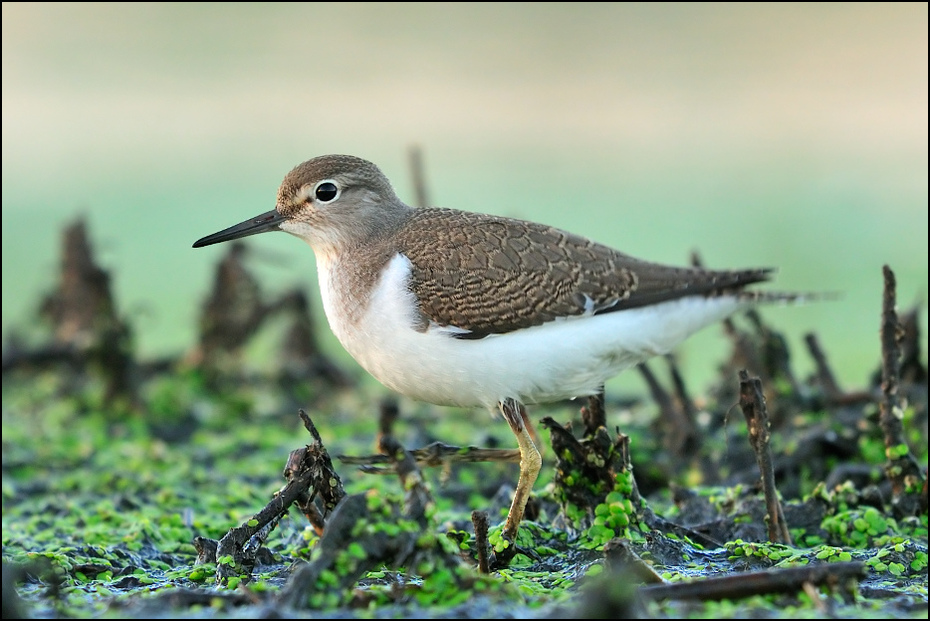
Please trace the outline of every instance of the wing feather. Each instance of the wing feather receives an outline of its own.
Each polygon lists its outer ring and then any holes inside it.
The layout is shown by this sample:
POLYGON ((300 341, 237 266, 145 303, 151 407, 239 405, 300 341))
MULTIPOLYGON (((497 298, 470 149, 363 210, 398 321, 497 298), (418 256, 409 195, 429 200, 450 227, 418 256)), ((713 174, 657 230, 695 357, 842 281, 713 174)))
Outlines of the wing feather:
POLYGON ((460 338, 479 338, 543 324, 553 320, 641 307, 691 295, 710 295, 738 290, 752 283, 768 280, 771 269, 755 269, 726 271, 668 266, 639 260, 580 236, 547 226, 525 221, 439 208, 414 209, 409 220, 396 237, 396 250, 408 257, 412 265, 410 289, 417 296, 425 324, 461 328, 454 335, 460 338))

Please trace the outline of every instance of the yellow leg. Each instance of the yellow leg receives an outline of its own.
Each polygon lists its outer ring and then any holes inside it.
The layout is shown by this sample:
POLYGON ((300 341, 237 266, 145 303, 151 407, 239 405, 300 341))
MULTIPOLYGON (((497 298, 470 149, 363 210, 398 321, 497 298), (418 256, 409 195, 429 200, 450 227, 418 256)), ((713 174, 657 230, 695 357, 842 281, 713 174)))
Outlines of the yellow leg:
POLYGON ((510 510, 507 517, 502 534, 507 539, 515 543, 520 523, 524 517, 525 507, 541 468, 542 460, 540 453, 533 441, 531 434, 532 428, 527 418, 525 407, 514 399, 506 399, 499 404, 502 413, 516 437, 521 454, 519 479, 510 510))

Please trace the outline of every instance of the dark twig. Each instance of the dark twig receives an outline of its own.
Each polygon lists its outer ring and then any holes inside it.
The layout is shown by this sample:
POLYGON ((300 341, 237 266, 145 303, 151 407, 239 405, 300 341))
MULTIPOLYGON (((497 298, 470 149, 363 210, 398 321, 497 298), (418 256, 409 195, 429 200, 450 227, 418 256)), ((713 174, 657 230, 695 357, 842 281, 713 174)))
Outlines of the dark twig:
MULTIPOLYGON (((489 449, 474 447, 459 447, 438 442, 434 442, 426 447, 409 451, 419 467, 443 467, 450 463, 501 462, 519 463, 520 459, 519 449, 489 449)), ((373 474, 397 474, 396 463, 387 455, 354 456, 338 455, 337 459, 346 464, 359 466, 362 471, 373 474)))
POLYGON ((305 447, 294 451, 290 454, 284 473, 288 483, 278 491, 267 505, 243 524, 230 529, 218 544, 216 552, 218 583, 225 584, 229 578, 241 573, 250 574, 259 550, 266 539, 292 504, 299 503, 305 514, 309 513, 307 506, 317 494, 321 499, 327 513, 331 512, 345 495, 341 480, 335 470, 318 432, 306 412, 300 409, 299 414, 306 428, 313 438, 313 442, 305 447))
MULTIPOLYGON (((764 366, 763 370, 770 384, 780 378, 787 381, 791 387, 791 395, 801 395, 800 386, 790 366, 790 354, 786 337, 780 332, 774 329, 763 321, 757 309, 751 309, 746 312, 746 316, 756 329, 760 338, 759 347, 761 351, 764 366)), ((779 426, 786 421, 779 421, 779 426)))
POLYGON ((386 397, 380 402, 379 407, 378 432, 379 436, 391 435, 394 425, 400 416, 399 406, 395 397, 386 397))
POLYGON ((585 437, 593 436, 599 428, 606 426, 606 415, 604 406, 605 398, 604 387, 602 386, 598 394, 588 397, 588 405, 581 408, 581 413, 582 421, 585 427, 585 437))
POLYGON ((681 421, 687 429, 687 436, 691 442, 686 441, 684 445, 687 451, 695 448, 689 443, 698 441, 698 436, 696 419, 697 415, 697 409, 685 385, 684 380, 674 356, 668 354, 666 358, 675 391, 681 406, 681 421))
POLYGON ((728 318, 722 322, 725 334, 731 338, 734 347, 732 357, 731 366, 735 367, 740 366, 744 368, 751 369, 758 373, 763 373, 765 370, 765 365, 756 342, 749 333, 743 331, 738 328, 732 318, 728 318))
POLYGON ((295 502, 298 508, 304 515, 313 528, 317 535, 321 536, 325 527, 325 516, 318 505, 314 501, 316 497, 308 493, 304 493, 299 496, 295 502))
MULTIPOLYGON (((540 422, 542 426, 550 431, 550 441, 556 460, 555 488, 557 498, 566 516, 572 507, 583 512, 582 517, 571 524, 573 528, 585 529, 593 522, 596 509, 616 487, 618 474, 629 473, 632 480, 632 467, 629 457, 629 437, 618 432, 612 440, 604 425, 592 431, 586 430, 585 436, 579 439, 574 436, 571 423, 561 424, 551 417, 544 417, 540 422)), ((640 506, 640 495, 634 479, 629 497, 634 507, 640 506)), ((588 413, 588 419, 593 420, 593 416, 588 413)))
MULTIPOLYGON (((668 478, 680 473, 694 464, 708 475, 709 462, 700 458, 701 452, 696 449, 700 446, 701 436, 697 421, 697 410, 686 388, 684 381, 673 356, 666 356, 675 392, 674 397, 664 389, 645 362, 637 367, 646 382, 652 396, 659 407, 659 414, 655 419, 653 425, 666 455, 670 457, 663 466, 656 464, 646 472, 666 472, 666 478, 660 481, 658 485, 665 486, 668 478)), ((649 474, 643 482, 647 490, 650 485, 649 474)))
POLYGON ((397 474, 401 481, 403 487, 406 491, 404 514, 417 521, 423 529, 427 526, 426 508, 432 504, 432 498, 424 482, 420 471, 414 458, 400 443, 393 435, 385 435, 381 437, 380 446, 382 452, 395 460, 397 474))
POLYGON ((315 491, 321 496, 326 513, 332 512, 336 506, 346 495, 341 479, 335 470, 330 457, 315 426, 307 413, 302 409, 297 412, 305 427, 315 441, 306 448, 313 462, 311 466, 316 477, 315 491))
POLYGON ((641 587, 640 594, 655 600, 690 600, 713 601, 725 599, 741 599, 755 595, 777 593, 794 593, 802 589, 805 582, 819 585, 844 586, 848 581, 864 577, 866 573, 865 564, 861 562, 839 562, 745 573, 663 585, 641 587))
POLYGON ((807 348, 816 365, 816 378, 822 390, 825 404, 829 406, 849 407, 871 403, 876 403, 880 400, 876 392, 865 390, 846 392, 841 389, 815 333, 808 333, 805 337, 807 348))
POLYGON ((312 604, 313 597, 324 589, 344 599, 361 576, 379 566, 395 567, 416 566, 421 561, 451 568, 463 561, 457 556, 447 554, 441 546, 423 539, 422 534, 429 531, 427 507, 431 501, 413 457, 390 434, 381 438, 381 448, 389 458, 397 461, 395 468, 406 491, 403 511, 399 511, 394 502, 371 504, 371 495, 359 494, 347 496, 339 502, 328 521, 313 561, 298 568, 280 593, 278 603, 284 606, 305 607, 312 604), (402 527, 392 532, 380 526, 386 522, 415 523, 416 528, 402 527), (335 583, 329 579, 320 580, 324 575, 335 576, 335 583), (348 553, 350 546, 355 550, 348 553))
POLYGON ((488 536, 489 526, 489 519, 487 511, 476 511, 472 512, 471 516, 474 529, 479 573, 486 574, 490 573, 490 545, 488 536))
POLYGON ((903 413, 898 393, 899 388, 901 356, 900 341, 904 331, 898 320, 896 310, 896 282, 894 273, 886 264, 883 268, 884 284, 881 325, 882 365, 882 379, 881 386, 883 398, 880 403, 880 425, 883 433, 887 459, 885 470, 892 487, 892 503, 897 513, 903 516, 916 515, 920 509, 919 491, 924 478, 919 466, 911 452, 904 436, 902 421, 903 413))
POLYGON ((39 359, 71 349, 82 366, 97 369, 105 380, 105 400, 108 405, 121 401, 133 407, 139 402, 133 375, 135 364, 133 357, 132 331, 128 323, 119 317, 114 296, 111 290, 111 278, 109 273, 97 264, 84 219, 79 218, 63 230, 62 237, 60 279, 57 288, 44 298, 40 311, 41 315, 51 323, 54 331, 54 343, 39 359))
POLYGON ((229 246, 228 251, 216 268, 212 290, 201 310, 199 346, 190 359, 213 373, 225 367, 230 359, 235 359, 264 323, 271 308, 264 301, 258 280, 248 269, 245 262, 248 246, 238 241, 229 246))
POLYGON ((924 303, 917 303, 908 311, 901 314, 899 320, 903 330, 903 338, 900 343, 901 351, 901 362, 900 371, 902 381, 926 386, 928 378, 928 371, 921 359, 919 316, 924 303))
POLYGON ((317 377, 330 386, 344 387, 353 384, 350 376, 324 354, 318 343, 317 332, 317 324, 311 314, 309 301, 305 293, 298 288, 284 294, 267 308, 268 316, 284 313, 287 317, 290 324, 285 333, 278 357, 281 365, 280 378, 286 386, 298 384, 317 377))
POLYGON ((252 516, 246 523, 230 529, 219 541, 216 552, 217 570, 217 584, 226 584, 229 578, 242 574, 250 575, 255 563, 257 552, 266 538, 285 514, 289 506, 296 501, 300 493, 305 491, 311 482, 309 474, 292 480, 260 511, 252 516))
POLYGON ((665 448, 673 455, 698 455, 697 451, 701 438, 697 423, 697 411, 684 383, 684 380, 672 355, 666 356, 673 385, 677 399, 677 407, 673 407, 672 411, 674 419, 670 421, 671 425, 666 436, 665 448))
POLYGON ((834 374, 827 361, 826 356, 819 343, 818 339, 814 333, 809 333, 805 335, 805 342, 816 366, 816 376, 825 397, 828 402, 834 402, 842 393, 834 374))
POLYGON ((688 434, 683 435, 681 422, 683 416, 671 395, 665 390, 649 367, 645 363, 637 366, 649 389, 651 396, 659 407, 659 415, 656 420, 658 431, 662 440, 662 445, 669 454, 678 455, 683 453, 682 448, 688 441, 688 434))
POLYGON ((670 422, 676 418, 673 401, 670 395, 660 384, 654 374, 649 368, 647 364, 643 363, 636 367, 640 372, 646 382, 653 400, 659 405, 661 417, 665 418, 670 422))
POLYGON ((740 405, 747 422, 750 443, 755 453, 761 474, 762 484, 768 510, 768 532, 770 541, 791 545, 791 538, 784 520, 784 514, 776 491, 773 465, 769 441, 770 440, 769 423, 761 381, 757 378, 750 378, 746 370, 741 370, 739 374, 740 384, 740 405))

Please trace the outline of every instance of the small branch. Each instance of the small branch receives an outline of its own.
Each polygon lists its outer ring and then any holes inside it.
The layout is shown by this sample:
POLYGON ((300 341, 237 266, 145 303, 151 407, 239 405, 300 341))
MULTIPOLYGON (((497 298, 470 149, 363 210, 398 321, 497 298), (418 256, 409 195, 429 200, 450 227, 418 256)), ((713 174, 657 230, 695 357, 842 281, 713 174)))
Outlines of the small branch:
POLYGON ((697 423, 696 425, 697 409, 685 385, 685 383, 674 356, 668 355, 666 357, 674 388, 680 403, 683 416, 682 422, 685 423, 689 431, 689 435, 696 436, 697 423))
POLYGON ((585 430, 585 437, 593 436, 597 432, 598 428, 606 426, 606 417, 604 405, 605 396, 604 391, 604 387, 602 386, 599 393, 588 398, 588 405, 581 408, 581 415, 585 430))
POLYGON ((675 418, 673 400, 667 391, 663 388, 647 365, 644 363, 636 366, 646 382, 653 400, 659 405, 662 416, 672 422, 675 418))
POLYGON ((380 448, 384 454, 390 456, 395 462, 395 469, 404 489, 406 490, 404 512, 407 517, 416 521, 424 529, 427 525, 427 508, 433 503, 431 495, 424 482, 420 471, 414 458, 400 443, 393 435, 383 435, 380 442, 380 448))
POLYGON ((646 382, 652 397, 659 407, 658 423, 662 439, 662 445, 669 454, 679 455, 688 453, 686 447, 697 440, 695 427, 690 427, 686 421, 688 415, 682 412, 668 392, 664 389, 646 363, 636 366, 646 382))
POLYGON ((903 337, 900 343, 901 353, 900 373, 902 382, 926 385, 928 378, 928 371, 921 359, 919 316, 920 312, 923 307, 923 303, 917 303, 911 309, 900 316, 899 320, 903 330, 903 337))
POLYGON ((762 484, 768 510, 768 532, 770 541, 791 545, 791 538, 784 520, 784 514, 776 491, 773 465, 769 441, 770 440, 769 423, 761 381, 757 378, 750 378, 746 370, 741 370, 739 374, 740 382, 740 405, 747 422, 750 444, 754 450, 761 474, 762 484))
POLYGON ((271 309, 264 299, 258 279, 248 268, 245 261, 248 247, 242 242, 236 241, 228 247, 228 251, 216 268, 212 290, 202 307, 199 322, 199 345, 192 359, 214 376, 227 366, 227 361, 236 359, 241 351, 265 323, 271 309))
MULTIPOLYGON (((327 513, 331 512, 345 495, 341 480, 335 470, 318 432, 306 412, 300 410, 299 415, 314 440, 311 444, 291 452, 283 473, 288 483, 277 492, 265 507, 240 526, 234 527, 218 542, 215 555, 217 562, 217 582, 224 585, 229 578, 243 573, 249 575, 262 545, 292 504, 297 503, 308 517, 313 513, 308 507, 317 495, 321 498, 327 513), (218 562, 223 557, 232 557, 233 564, 218 562)), ((208 542, 202 541, 198 544, 206 549, 208 542)), ((321 526, 313 522, 319 531, 321 526)))
POLYGON ((834 374, 827 361, 826 356, 820 345, 816 335, 812 333, 805 334, 805 342, 812 357, 816 365, 818 381, 828 402, 835 402, 839 396, 843 394, 839 386, 834 374))
MULTIPOLYGON (((313 422, 303 409, 299 409, 298 413, 305 427, 314 439, 313 443, 306 448, 313 460, 312 470, 317 479, 315 486, 316 491, 322 499, 327 514, 332 512, 336 506, 346 495, 341 479, 333 466, 332 461, 313 422)), ((288 476, 287 470, 284 476, 288 476)))
MULTIPOLYGON (((757 330, 760 340, 757 346, 761 351, 764 368, 764 376, 770 384, 780 378, 785 380, 791 385, 793 395, 801 395, 800 387, 790 365, 790 353, 786 339, 784 335, 763 322, 762 318, 757 309, 751 309, 746 312, 747 318, 757 330)), ((785 421, 777 421, 781 424, 785 421)))
POLYGON ((380 441, 380 436, 391 435, 394 425, 400 416, 399 406, 396 400, 392 396, 381 400, 379 407, 378 432, 380 441))
POLYGON ((739 329, 731 317, 722 321, 725 334, 730 338, 733 344, 733 350, 728 368, 740 368, 751 369, 755 372, 764 374, 767 368, 763 360, 758 345, 751 335, 739 329))
POLYGON ((381 438, 381 448, 388 458, 397 460, 396 471, 406 492, 403 511, 394 503, 380 499, 372 506, 372 494, 353 494, 342 499, 331 514, 311 562, 305 563, 292 573, 276 601, 280 606, 303 608, 315 606, 313 599, 322 595, 335 596, 340 602, 346 602, 359 578, 377 567, 417 567, 421 561, 440 568, 452 568, 463 562, 459 556, 449 554, 437 540, 425 539, 421 535, 430 531, 428 506, 431 501, 414 459, 390 434, 381 438), (396 529, 383 528, 385 523, 398 525, 396 529))
MULTIPOLYGON (((502 462, 518 463, 520 459, 520 453, 518 449, 489 449, 474 447, 462 447, 450 445, 439 442, 434 442, 426 447, 409 451, 419 467, 436 467, 445 466, 449 463, 502 462)), ((397 474, 396 462, 386 455, 354 456, 338 455, 337 459, 346 464, 359 466, 362 471, 372 474, 397 474)))
POLYGON ((901 354, 900 341, 903 336, 903 329, 896 314, 896 280, 893 272, 886 264, 883 268, 884 284, 880 336, 882 348, 882 377, 881 388, 883 397, 880 403, 880 426, 883 433, 887 459, 885 470, 892 487, 892 503, 897 513, 904 516, 916 515, 920 511, 921 501, 917 492, 924 478, 919 466, 911 452, 905 438, 902 424, 903 414, 899 396, 901 354))
POLYGON ((479 573, 486 574, 490 574, 490 545, 488 536, 489 526, 489 519, 487 511, 476 511, 472 512, 471 516, 474 529, 477 552, 478 568, 479 573))
POLYGON ((836 562, 809 566, 760 571, 704 579, 672 584, 641 587, 639 592, 654 600, 685 600, 692 599, 704 601, 713 601, 725 599, 735 600, 761 594, 782 593, 795 593, 803 589, 804 583, 811 583, 816 585, 827 584, 839 586, 850 580, 865 577, 866 571, 864 562, 836 562))
POLYGON ((291 504, 295 502, 302 493, 307 493, 312 476, 308 470, 295 478, 291 479, 285 487, 275 495, 267 505, 242 525, 231 528, 219 541, 216 552, 217 568, 217 584, 226 584, 229 578, 243 573, 249 575, 253 566, 257 550, 287 511, 291 504), (233 558, 232 564, 219 561, 226 556, 233 558))

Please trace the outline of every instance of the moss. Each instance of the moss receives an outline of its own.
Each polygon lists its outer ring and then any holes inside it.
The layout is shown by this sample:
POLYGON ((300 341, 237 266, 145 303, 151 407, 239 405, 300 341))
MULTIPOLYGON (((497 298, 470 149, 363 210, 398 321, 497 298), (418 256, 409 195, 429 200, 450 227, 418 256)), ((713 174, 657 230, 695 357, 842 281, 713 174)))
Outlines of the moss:
MULTIPOLYGON (((193 536, 221 537, 229 527, 249 519, 282 484, 280 467, 289 452, 309 439, 278 391, 244 382, 221 394, 210 393, 196 374, 178 373, 161 377, 143 392, 147 416, 125 415, 102 409, 99 389, 69 386, 59 375, 48 373, 4 384, 3 559, 10 564, 44 564, 43 584, 60 584, 57 603, 32 583, 19 585, 36 616, 105 617, 114 597, 137 601, 144 593, 179 587, 214 590, 216 564, 196 565, 193 536)), ((320 591, 307 595, 315 610, 332 610, 363 590, 370 596, 355 613, 363 617, 382 605, 419 601, 438 617, 473 598, 488 597, 504 615, 577 603, 584 581, 605 572, 600 549, 614 536, 626 536, 641 553, 646 550, 645 530, 638 519, 643 507, 632 501, 633 478, 623 472, 593 512, 593 526, 578 533, 551 526, 551 517, 522 523, 517 543, 542 555, 543 565, 519 555, 507 570, 484 577, 468 566, 447 567, 433 559, 393 572, 369 572, 364 580, 386 582, 330 591, 365 553, 355 541, 348 544, 333 571, 320 576, 320 591), (401 574, 395 582, 384 577, 401 574)), ((723 550, 707 550, 683 537, 667 535, 681 549, 661 563, 659 553, 649 559, 665 578, 678 581, 733 569, 734 562, 776 566, 851 559, 867 561, 872 576, 900 592, 907 587, 926 598, 927 515, 898 520, 861 504, 859 491, 849 484, 832 491, 812 484, 805 497, 823 502, 831 510, 819 529, 794 529, 796 547, 730 541, 723 550)), ((365 475, 334 461, 350 492, 365 492, 374 520, 358 524, 356 536, 374 532, 393 537, 416 532, 416 551, 439 548, 452 558, 474 546, 467 512, 489 507, 489 493, 474 486, 493 487, 516 480, 513 464, 482 464, 452 468, 450 487, 434 486, 436 501, 425 530, 412 521, 391 521, 402 505, 400 485, 396 478, 365 475)), ((370 397, 349 394, 311 412, 332 454, 369 454, 375 431, 370 397)), ((290 561, 310 557, 320 539, 295 510, 270 537, 266 546, 277 555, 272 570, 255 569, 248 584, 241 580, 236 592, 264 593, 282 588, 290 561)), ((687 608, 668 602, 648 607, 658 616, 745 616, 762 611, 766 616, 810 616, 809 600, 787 597, 779 608, 770 597, 687 608)), ((730 516, 749 490, 737 486, 697 488, 715 507, 730 516)), ((445 415, 431 431, 448 441, 460 441, 464 425, 445 415)), ((535 491, 545 513, 552 510, 543 484, 554 476, 547 456, 535 491)), ((218 596, 209 615, 229 614, 229 603, 218 596)), ((567 506, 565 522, 578 524, 586 512, 567 506)), ((636 430, 632 450, 641 450, 650 435, 636 430)), ((869 598, 859 598, 855 612, 871 613, 869 598)), ((501 544, 499 524, 491 528, 492 543, 501 544)), ((880 442, 871 443, 879 447, 877 464, 886 459, 880 442)), ((510 441, 505 426, 499 438, 506 447, 510 441)), ((414 433, 399 423, 397 433, 414 433)), ((853 616, 847 606, 837 616, 853 616)), ((650 533, 651 546, 662 533, 650 533)))

